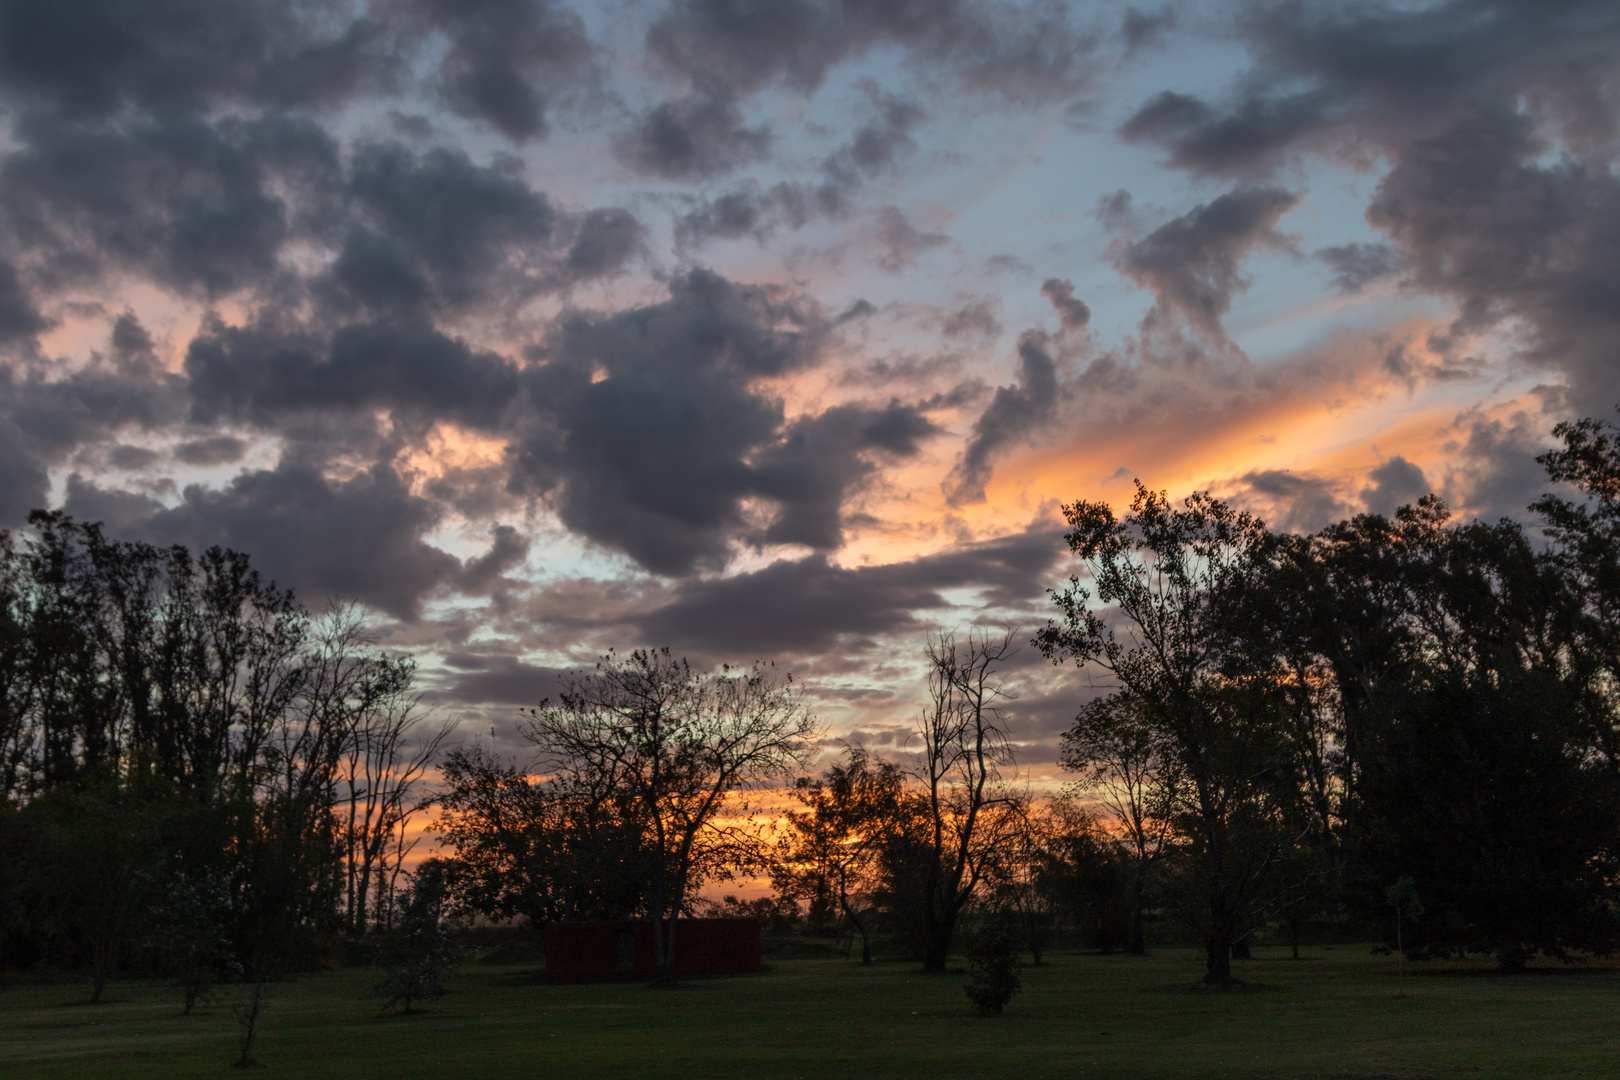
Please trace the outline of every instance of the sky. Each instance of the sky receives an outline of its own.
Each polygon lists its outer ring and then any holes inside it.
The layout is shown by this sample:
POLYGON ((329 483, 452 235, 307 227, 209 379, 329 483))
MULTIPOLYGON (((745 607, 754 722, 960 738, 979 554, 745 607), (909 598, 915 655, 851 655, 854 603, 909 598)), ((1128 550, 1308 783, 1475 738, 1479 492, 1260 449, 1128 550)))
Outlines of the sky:
MULTIPOLYGON (((666 646, 702 665, 767 661, 795 674, 835 739, 901 753, 919 700, 929 633, 1008 627, 1024 640, 1049 617, 1047 591, 1069 576, 1060 507, 1081 499, 1127 504, 1136 479, 1176 497, 1207 489, 1293 531, 1440 493, 1461 517, 1518 516, 1547 485, 1536 460, 1560 419, 1608 414, 1620 399, 1620 5, 1597 0, 1415 3, 1321 2, 1075 3, 974 0, 0 0, 0 527, 22 527, 31 508, 57 508, 126 539, 238 548, 311 607, 353 598, 370 609, 380 643, 418 657, 425 700, 497 749, 519 751, 518 714, 610 649, 666 646)), ((1098 683, 1024 648, 1005 672, 1008 716, 1032 775, 1053 776, 1058 736, 1098 683)))

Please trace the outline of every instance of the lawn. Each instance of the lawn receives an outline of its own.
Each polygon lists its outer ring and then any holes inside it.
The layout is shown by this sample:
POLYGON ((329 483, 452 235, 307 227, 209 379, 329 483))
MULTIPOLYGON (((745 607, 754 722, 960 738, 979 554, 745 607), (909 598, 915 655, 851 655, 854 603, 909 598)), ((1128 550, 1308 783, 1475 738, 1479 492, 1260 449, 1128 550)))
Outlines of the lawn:
MULTIPOLYGON (((1395 960, 1343 946, 1308 949, 1298 962, 1264 949, 1237 967, 1246 988, 1216 995, 1188 990, 1202 968, 1191 951, 1164 950, 1149 958, 1060 954, 1024 973, 1025 989, 1002 1018, 979 1018, 969 1013, 959 974, 931 978, 898 961, 866 969, 843 959, 783 959, 759 975, 691 981, 672 991, 637 985, 547 986, 535 965, 467 965, 444 1001, 412 1016, 384 1015, 369 991, 378 974, 354 969, 303 977, 275 988, 249 1075, 328 1080, 412 1080, 416 1078, 673 1078, 984 1077, 1035 1080, 1042 1077, 1606 1077, 1620 1075, 1620 972, 1610 968, 1533 968, 1523 975, 1499 976, 1482 966, 1409 967, 1405 997, 1397 997, 1395 960)), ((176 994, 154 983, 119 983, 93 1008, 79 985, 13 985, 0 989, 0 1077, 10 1080, 51 1077, 241 1077, 232 1067, 238 1033, 228 991, 198 1015, 181 1017, 176 994)))

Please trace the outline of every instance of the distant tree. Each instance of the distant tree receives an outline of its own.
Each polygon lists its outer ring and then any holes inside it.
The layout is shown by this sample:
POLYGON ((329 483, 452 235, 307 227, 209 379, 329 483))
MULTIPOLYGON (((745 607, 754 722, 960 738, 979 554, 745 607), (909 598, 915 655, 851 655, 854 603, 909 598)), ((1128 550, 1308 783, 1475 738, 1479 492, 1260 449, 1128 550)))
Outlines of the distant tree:
POLYGON ((523 731, 540 752, 544 766, 612 778, 645 830, 648 878, 645 908, 653 924, 656 979, 663 984, 673 982, 678 918, 704 880, 766 862, 756 832, 747 825, 754 808, 747 794, 758 785, 786 780, 812 759, 818 724, 788 680, 780 683, 766 665, 701 674, 665 650, 605 656, 593 671, 568 675, 557 702, 543 701, 523 731))
POLYGON ((1172 851, 1178 798, 1184 774, 1167 734, 1139 699, 1126 694, 1113 694, 1095 699, 1084 707, 1062 739, 1060 765, 1079 774, 1078 791, 1092 797, 1110 817, 1130 866, 1130 903, 1128 952, 1145 956, 1145 899, 1153 869, 1172 851))
POLYGON ((862 902, 876 887, 881 851, 901 810, 906 779, 891 762, 872 760, 862 748, 850 747, 843 762, 832 765, 821 778, 798 777, 790 794, 806 809, 787 812, 773 870, 773 886, 784 896, 808 901, 810 927, 825 926, 841 914, 861 937, 862 965, 870 965, 873 916, 862 902))
POLYGON ((1138 864, 1128 853, 1127 843, 1104 827, 1078 794, 1071 789, 1048 801, 1045 811, 1045 827, 1041 831, 1033 884, 1055 918, 1066 918, 1079 932, 1081 942, 1087 947, 1103 950, 1130 949, 1142 897, 1136 892, 1138 864))
POLYGON ((457 966, 458 956, 446 918, 448 883, 444 865, 437 860, 428 860, 413 873, 395 926, 383 933, 380 945, 380 960, 386 976, 377 989, 386 1009, 402 1004, 404 1012, 411 1013, 416 1002, 441 998, 447 991, 447 982, 457 966))

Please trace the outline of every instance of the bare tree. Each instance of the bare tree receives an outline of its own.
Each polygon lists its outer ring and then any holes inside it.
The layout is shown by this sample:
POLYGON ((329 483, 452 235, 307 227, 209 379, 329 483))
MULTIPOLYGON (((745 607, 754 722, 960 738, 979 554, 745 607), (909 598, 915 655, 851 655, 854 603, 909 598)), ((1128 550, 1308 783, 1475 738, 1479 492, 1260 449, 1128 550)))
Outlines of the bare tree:
POLYGON ((453 720, 425 727, 428 718, 419 704, 419 699, 402 691, 384 698, 359 716, 341 762, 338 794, 343 823, 346 905, 350 934, 362 937, 376 914, 386 921, 391 889, 406 856, 418 840, 408 834, 412 817, 434 804, 434 794, 424 790, 422 782, 454 728, 453 720))
POLYGON ((798 693, 765 665, 700 674, 665 650, 638 650, 625 659, 610 653, 592 671, 567 675, 557 702, 542 701, 523 731, 551 766, 615 776, 631 796, 648 833, 649 881, 645 907, 653 923, 657 980, 665 985, 674 979, 677 919, 703 881, 762 860, 757 833, 747 826, 754 810, 746 793, 764 783, 783 780, 809 763, 819 727, 798 693))
POLYGON ((997 671, 1016 651, 1010 629, 997 637, 971 630, 962 644, 951 634, 941 634, 927 644, 930 702, 918 719, 917 736, 922 744, 914 775, 920 784, 926 843, 916 901, 926 971, 943 972, 959 915, 997 862, 1012 852, 1022 829, 1026 795, 1009 784, 1001 771, 1014 763, 1014 753, 999 701, 1008 697, 997 682, 997 671))

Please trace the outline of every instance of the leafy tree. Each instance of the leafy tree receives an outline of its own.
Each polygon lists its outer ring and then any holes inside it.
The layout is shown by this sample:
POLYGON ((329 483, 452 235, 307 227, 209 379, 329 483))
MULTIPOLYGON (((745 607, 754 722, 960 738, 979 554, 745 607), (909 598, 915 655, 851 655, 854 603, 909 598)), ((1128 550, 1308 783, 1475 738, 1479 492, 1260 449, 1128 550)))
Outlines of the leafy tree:
POLYGON ((808 900, 810 927, 824 927, 841 914, 861 937, 863 965, 870 965, 873 916, 862 901, 876 889, 881 851, 901 810, 904 793, 904 776, 893 763, 872 760, 862 748, 850 747, 844 762, 831 765, 822 778, 798 777, 790 794, 806 809, 788 812, 773 869, 773 885, 783 897, 808 900))
POLYGON ((1022 986, 1019 971, 1019 945, 1017 931, 1004 916, 992 915, 978 931, 969 952, 970 980, 963 990, 981 1015, 1000 1015, 1022 986))
POLYGON ((1207 984, 1229 985, 1231 950, 1260 919, 1269 901, 1274 869, 1287 843, 1277 793, 1286 786, 1277 773, 1290 767, 1273 647, 1252 640, 1274 542, 1261 521, 1204 494, 1192 495, 1180 510, 1139 484, 1128 515, 1120 521, 1106 504, 1082 502, 1064 508, 1072 529, 1065 538, 1095 583, 1097 599, 1114 610, 1107 615, 1091 606, 1091 593, 1075 579, 1053 598, 1063 615, 1036 638, 1041 650, 1054 661, 1096 666, 1116 680, 1123 699, 1115 713, 1140 718, 1174 763, 1171 809, 1183 857, 1181 871, 1169 879, 1171 894, 1205 941, 1207 984))
POLYGON ((473 747, 449 751, 442 766, 441 812, 433 825, 455 856, 445 863, 451 897, 458 910, 495 919, 525 918, 536 927, 556 921, 627 918, 641 909, 650 875, 645 829, 634 798, 614 773, 594 773, 589 760, 557 761, 553 774, 541 780, 531 770, 473 747))
POLYGON ((183 1011, 188 1016, 234 962, 230 934, 236 913, 231 875, 220 867, 191 868, 177 857, 165 873, 154 882, 158 896, 149 943, 156 956, 159 968, 182 993, 183 1011))
POLYGON ((753 808, 747 794, 757 785, 785 780, 813 757, 817 723, 789 681, 781 684, 765 665, 700 674, 664 650, 605 656, 592 671, 567 676, 557 702, 543 701, 525 728, 525 736, 540 750, 544 766, 605 779, 608 790, 621 790, 627 798, 627 809, 643 826, 648 876, 645 908, 653 924, 656 979, 664 985, 674 980, 677 919, 705 880, 766 862, 755 831, 747 827, 753 808))
POLYGON ((448 991, 447 982, 457 966, 458 954, 451 937, 451 926, 445 921, 448 883, 444 865, 435 859, 421 865, 413 876, 396 925, 382 936, 380 959, 386 975, 378 990, 386 1009, 402 1004, 404 1012, 411 1013, 415 1002, 439 999, 448 991))
MULTIPOLYGON (((1112 820, 1130 867, 1128 952, 1145 956, 1145 900, 1154 868, 1173 850, 1177 797, 1183 780, 1179 760, 1162 726, 1155 724, 1141 700, 1126 694, 1112 694, 1088 702, 1061 740, 1060 765, 1079 774, 1078 792, 1092 796, 1112 820)), ((1098 853, 1097 829, 1081 827, 1068 829, 1067 859, 1077 866, 1092 866, 1091 881, 1100 881, 1101 865, 1109 861, 1098 853)))

